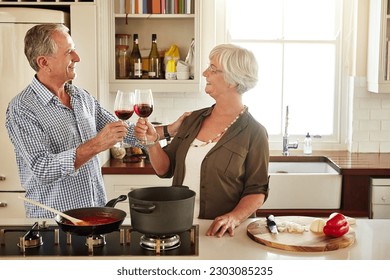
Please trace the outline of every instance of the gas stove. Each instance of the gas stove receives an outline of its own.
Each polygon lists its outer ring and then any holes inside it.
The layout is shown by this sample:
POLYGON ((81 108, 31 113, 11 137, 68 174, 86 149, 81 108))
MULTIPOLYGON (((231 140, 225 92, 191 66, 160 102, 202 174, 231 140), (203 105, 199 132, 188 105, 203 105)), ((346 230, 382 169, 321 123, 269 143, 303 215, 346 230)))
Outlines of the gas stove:
POLYGON ((45 221, 40 223, 36 222, 31 226, 4 226, 0 225, 0 257, 31 256, 44 256, 48 257, 53 256, 104 256, 108 257, 117 256, 175 256, 179 255, 184 256, 198 256, 199 230, 199 225, 193 225, 190 230, 178 234, 167 236, 161 236, 145 235, 135 230, 130 226, 123 225, 117 230, 104 235, 84 236, 80 236, 62 231, 57 225, 47 225, 45 221))

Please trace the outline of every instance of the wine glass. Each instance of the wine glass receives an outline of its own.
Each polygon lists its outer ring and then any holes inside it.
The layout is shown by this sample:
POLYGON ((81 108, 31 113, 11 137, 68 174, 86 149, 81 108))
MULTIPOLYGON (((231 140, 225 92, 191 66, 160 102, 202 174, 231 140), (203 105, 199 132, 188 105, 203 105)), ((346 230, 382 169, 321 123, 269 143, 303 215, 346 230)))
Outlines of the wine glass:
MULTIPOLYGON (((124 91, 118 90, 116 96, 114 108, 115 115, 121 120, 124 121, 128 120, 132 115, 134 111, 134 103, 133 92, 128 91, 124 91)), ((127 146, 122 140, 120 143, 120 147, 123 148, 127 146)))
MULTIPOLYGON (((137 115, 141 118, 146 118, 150 116, 153 111, 153 106, 154 106, 152 90, 150 89, 137 89, 135 90, 134 101, 134 110, 137 115)), ((140 139, 141 144, 146 145, 150 145, 155 143, 148 140, 147 141, 146 134, 143 139, 140 139)))

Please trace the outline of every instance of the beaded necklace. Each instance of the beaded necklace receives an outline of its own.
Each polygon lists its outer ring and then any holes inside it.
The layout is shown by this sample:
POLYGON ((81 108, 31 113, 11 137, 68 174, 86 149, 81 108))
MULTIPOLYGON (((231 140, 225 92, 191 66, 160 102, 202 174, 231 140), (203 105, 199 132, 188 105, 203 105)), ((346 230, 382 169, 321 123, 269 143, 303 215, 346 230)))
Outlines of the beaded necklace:
POLYGON ((220 137, 235 123, 246 110, 247 108, 248 107, 244 105, 244 107, 241 111, 235 118, 223 131, 218 134, 213 138, 208 140, 209 141, 203 142, 203 143, 199 145, 191 143, 191 145, 189 146, 196 147, 203 147, 209 144, 214 142, 214 141, 220 137))

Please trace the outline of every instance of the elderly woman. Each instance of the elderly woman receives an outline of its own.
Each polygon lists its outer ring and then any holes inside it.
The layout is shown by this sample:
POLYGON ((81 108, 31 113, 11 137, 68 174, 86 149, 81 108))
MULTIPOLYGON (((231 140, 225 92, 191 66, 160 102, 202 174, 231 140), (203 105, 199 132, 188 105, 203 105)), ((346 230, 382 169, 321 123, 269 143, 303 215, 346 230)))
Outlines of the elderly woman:
MULTIPOLYGON (((222 44, 214 48, 209 55, 210 65, 203 73, 206 80, 205 92, 211 96, 216 102, 213 106, 195 111, 185 120, 171 143, 162 149, 158 142, 148 147, 151 163, 158 176, 168 178, 173 176, 173 185, 187 185, 196 192, 196 208, 195 215, 203 219, 215 219, 208 230, 207 235, 220 237, 226 232, 233 237, 235 227, 252 215, 266 200, 268 193, 268 172, 269 154, 268 137, 266 129, 252 117, 242 100, 242 94, 255 86, 257 82, 258 67, 254 55, 246 49, 230 44, 222 44)), ((147 139, 159 139, 150 123, 140 119, 137 123, 135 130, 136 137, 143 137, 146 133, 147 139)))

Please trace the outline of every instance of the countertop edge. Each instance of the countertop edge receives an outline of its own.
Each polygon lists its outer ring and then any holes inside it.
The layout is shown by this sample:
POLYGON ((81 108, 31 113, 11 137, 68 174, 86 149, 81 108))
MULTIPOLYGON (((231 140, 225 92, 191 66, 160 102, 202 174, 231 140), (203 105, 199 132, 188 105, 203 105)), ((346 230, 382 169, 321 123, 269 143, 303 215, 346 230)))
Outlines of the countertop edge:
MULTIPOLYGON (((291 151, 289 156, 285 156, 281 155, 280 151, 270 151, 270 161, 300 161, 304 159, 305 161, 318 160, 319 157, 330 162, 343 175, 382 176, 390 176, 390 153, 352 153, 345 151, 314 151, 312 155, 303 155, 301 151, 291 151)), ((157 175, 148 161, 136 163, 125 163, 121 160, 115 159, 110 159, 101 167, 102 175, 130 175, 134 174, 145 175, 157 175)))

